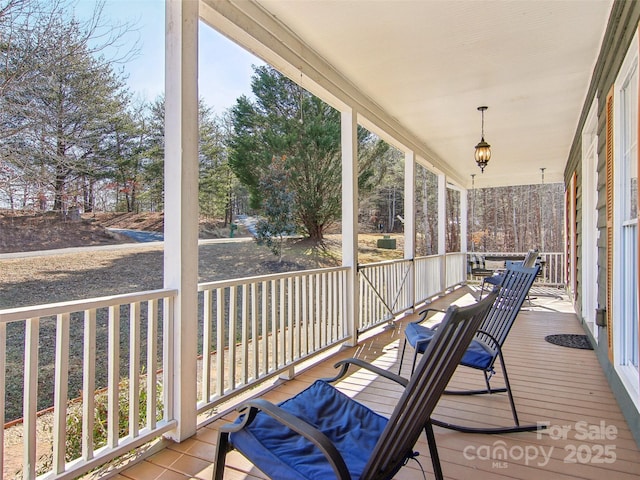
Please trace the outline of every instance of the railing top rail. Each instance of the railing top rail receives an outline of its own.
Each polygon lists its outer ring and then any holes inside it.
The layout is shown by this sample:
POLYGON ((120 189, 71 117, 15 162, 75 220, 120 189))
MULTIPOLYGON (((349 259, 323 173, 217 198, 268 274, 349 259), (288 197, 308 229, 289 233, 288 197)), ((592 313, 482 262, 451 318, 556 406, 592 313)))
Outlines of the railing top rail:
POLYGON ((358 270, 365 268, 372 268, 380 266, 395 264, 409 263, 414 261, 412 260, 414 259, 396 259, 392 260, 388 260, 377 262, 362 264, 358 264, 358 270))
MULTIPOLYGON (((525 256, 529 252, 503 252, 505 251, 500 252, 488 251, 487 252, 483 251, 467 251, 466 254, 471 255, 494 256, 509 256, 520 255, 525 256)), ((550 252, 545 251, 537 253, 539 256, 544 255, 563 255, 563 252, 550 252)))
POLYGON ((436 259, 441 257, 441 255, 437 254, 431 254, 433 255, 419 256, 414 258, 414 260, 421 260, 436 259))
POLYGON ((124 294, 77 300, 48 304, 13 308, 0 310, 0 323, 6 323, 23 320, 29 318, 52 316, 64 313, 83 310, 88 310, 143 301, 149 301, 177 295, 177 289, 160 289, 154 290, 124 294))
POLYGON ((287 272, 265 275, 224 280, 200 283, 198 286, 198 291, 204 291, 212 289, 235 286, 251 283, 256 283, 264 281, 269 281, 292 277, 301 277, 311 275, 345 271, 349 270, 349 267, 340 266, 342 267, 321 268, 319 269, 304 270, 287 272))

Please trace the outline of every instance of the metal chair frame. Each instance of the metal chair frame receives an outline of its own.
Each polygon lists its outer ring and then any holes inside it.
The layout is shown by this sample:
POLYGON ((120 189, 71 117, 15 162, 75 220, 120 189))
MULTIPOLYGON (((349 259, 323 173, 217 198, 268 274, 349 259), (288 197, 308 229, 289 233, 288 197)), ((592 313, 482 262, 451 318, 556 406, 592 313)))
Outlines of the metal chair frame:
MULTIPOLYGON (((410 380, 357 359, 349 359, 338 362, 335 366, 342 369, 337 376, 324 381, 333 383, 346 375, 350 365, 366 369, 406 387, 366 463, 361 479, 391 479, 408 459, 414 457, 413 448, 423 429, 426 435, 435 476, 438 480, 443 477, 430 417, 457 366, 496 297, 497 293, 491 293, 486 299, 474 305, 466 307, 450 306, 442 323, 410 380)), ((214 480, 222 480, 227 452, 234 448, 232 433, 249 427, 258 415, 267 415, 283 424, 315 445, 323 453, 337 479, 351 479, 349 469, 340 453, 325 434, 284 409, 262 399, 256 399, 243 403, 238 409, 243 415, 234 423, 222 426, 219 430, 215 466, 213 476, 214 480)))
MULTIPOLYGON (((432 419, 432 424, 467 433, 492 433, 496 434, 539 430, 544 427, 539 423, 528 425, 521 425, 519 420, 502 350, 503 345, 524 302, 539 270, 539 266, 525 267, 519 264, 510 264, 506 271, 501 285, 495 289, 499 292, 482 324, 476 333, 474 340, 483 345, 486 351, 493 355, 486 369, 462 362, 463 366, 483 370, 486 388, 479 390, 454 391, 446 390, 443 394, 454 395, 469 395, 507 393, 514 422, 514 426, 484 428, 459 425, 432 419), (498 358, 504 378, 505 387, 493 388, 490 381, 495 372, 494 365, 498 358)), ((420 351, 430 340, 417 341, 415 346, 412 367, 412 373, 420 351)), ((420 312, 420 319, 412 323, 419 324, 425 320, 429 312, 442 311, 437 309, 429 308, 420 312)), ((401 353, 399 371, 401 371, 407 344, 406 334, 401 353)))

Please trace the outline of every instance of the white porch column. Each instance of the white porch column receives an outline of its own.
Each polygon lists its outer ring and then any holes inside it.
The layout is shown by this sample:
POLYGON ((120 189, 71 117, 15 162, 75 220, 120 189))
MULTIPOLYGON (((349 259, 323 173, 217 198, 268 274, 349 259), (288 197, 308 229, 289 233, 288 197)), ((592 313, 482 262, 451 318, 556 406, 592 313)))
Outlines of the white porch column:
POLYGON ((358 190, 357 143, 357 119, 354 110, 341 111, 341 137, 342 159, 342 265, 351 267, 347 275, 346 292, 345 321, 348 335, 351 339, 347 342, 354 346, 357 342, 357 330, 359 311, 359 296, 357 266, 357 241, 358 225, 357 221, 358 203, 358 190))
MULTIPOLYGON (((461 221, 460 228, 460 251, 466 254, 468 249, 468 244, 467 240, 468 234, 468 191, 465 189, 460 189, 460 217, 461 221)), ((465 261, 463 263, 463 278, 467 279, 466 278, 467 274, 466 269, 467 262, 465 257, 465 261)))
MULTIPOLYGON (((412 150, 405 152, 404 197, 404 258, 408 260, 414 259, 416 255, 415 250, 416 231, 415 224, 415 174, 416 170, 415 159, 415 154, 412 150)), ((411 265, 412 272, 408 277, 412 283, 409 286, 411 297, 411 305, 415 305, 415 287, 416 283, 415 276, 415 264, 411 265)))
POLYGON ((168 393, 173 399, 172 405, 168 405, 178 423, 177 428, 167 434, 174 441, 181 441, 196 433, 196 380, 198 241, 198 91, 197 86, 198 64, 198 0, 166 0, 165 90, 165 214, 164 237, 164 287, 178 289, 178 295, 174 305, 174 323, 170 341, 173 352, 173 391, 168 393))
POLYGON ((415 173, 416 169, 415 162, 415 155, 413 151, 407 151, 405 155, 404 190, 404 259, 411 259, 415 258, 415 173))
POLYGON ((461 238, 460 243, 460 252, 466 253, 468 248, 467 244, 468 230, 468 193, 466 189, 460 189, 460 233, 461 238))
POLYGON ((438 254, 441 259, 441 279, 440 290, 444 290, 446 282, 446 261, 444 257, 446 253, 446 221, 447 217, 446 212, 446 176, 441 173, 438 176, 438 254))

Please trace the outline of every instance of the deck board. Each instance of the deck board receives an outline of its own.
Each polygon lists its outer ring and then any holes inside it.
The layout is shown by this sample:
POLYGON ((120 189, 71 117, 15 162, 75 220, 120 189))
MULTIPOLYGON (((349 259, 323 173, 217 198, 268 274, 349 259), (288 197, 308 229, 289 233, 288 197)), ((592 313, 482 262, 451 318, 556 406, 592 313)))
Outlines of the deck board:
MULTIPOLYGON (((505 357, 521 423, 549 422, 550 428, 540 432, 494 435, 466 434, 434 427, 444 474, 446 479, 537 479, 546 477, 563 480, 614 478, 619 479, 636 479, 640 468, 640 453, 609 387, 594 352, 551 345, 543 339, 546 335, 560 333, 583 333, 577 319, 564 302, 555 297, 541 308, 531 307, 520 313, 505 345, 505 357), (501 461, 487 457, 501 446, 507 449, 507 458, 501 461), (605 438, 598 431, 601 424, 616 431, 605 438), (590 438, 575 430, 581 426, 594 429, 590 438), (562 426, 570 429, 563 435, 562 426)), ((117 478, 134 480, 151 479, 169 480, 190 478, 211 479, 218 426, 235 418, 234 412, 198 430, 193 437, 180 444, 170 444, 167 448, 120 473, 117 478)), ((338 359, 355 356, 397 373, 403 325, 416 317, 411 315, 355 348, 345 349, 333 357, 266 392, 263 397, 275 402, 284 400, 304 389, 316 379, 334 375, 333 365, 338 359)), ((443 396, 434 413, 434 418, 460 423, 492 426, 513 424, 506 393, 471 397, 443 396)), ((389 415, 401 393, 400 387, 367 372, 357 371, 336 384, 340 390, 384 415, 389 415)), ((422 468, 430 479, 432 468, 425 439, 421 438, 414 448, 421 453, 416 462, 411 461, 397 474, 396 479, 423 479, 422 468)), ((230 452, 224 477, 230 479, 261 479, 265 476, 238 452, 230 452)), ((481 373, 461 366, 453 377, 450 387, 479 388, 485 384, 481 373)), ((462 303, 468 303, 467 290, 461 288, 454 296, 462 303)), ((502 385, 502 374, 500 368, 491 383, 496 386, 502 385)), ((403 375, 409 375, 410 361, 404 360, 403 375)), ((441 307, 449 303, 451 296, 434 304, 441 307)), ((545 300, 536 298, 534 304, 545 300)))

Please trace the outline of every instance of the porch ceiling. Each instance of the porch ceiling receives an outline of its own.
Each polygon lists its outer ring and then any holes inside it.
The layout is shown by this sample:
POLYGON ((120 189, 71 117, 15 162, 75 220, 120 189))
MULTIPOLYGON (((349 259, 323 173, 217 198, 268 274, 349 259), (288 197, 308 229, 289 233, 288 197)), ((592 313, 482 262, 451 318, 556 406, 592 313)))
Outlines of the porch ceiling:
POLYGON ((306 49, 317 54, 435 156, 439 162, 465 187, 471 186, 471 174, 476 173, 476 187, 536 183, 541 181, 541 168, 545 168, 545 182, 562 181, 563 173, 612 5, 612 0, 537 1, 452 1, 258 0, 259 5, 301 41, 306 49), (481 117, 477 109, 481 104, 490 107, 485 114, 485 138, 492 147, 492 159, 482 176, 473 159, 474 146, 480 139, 481 117))

